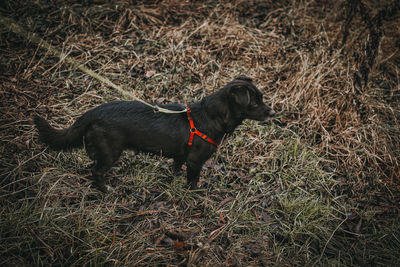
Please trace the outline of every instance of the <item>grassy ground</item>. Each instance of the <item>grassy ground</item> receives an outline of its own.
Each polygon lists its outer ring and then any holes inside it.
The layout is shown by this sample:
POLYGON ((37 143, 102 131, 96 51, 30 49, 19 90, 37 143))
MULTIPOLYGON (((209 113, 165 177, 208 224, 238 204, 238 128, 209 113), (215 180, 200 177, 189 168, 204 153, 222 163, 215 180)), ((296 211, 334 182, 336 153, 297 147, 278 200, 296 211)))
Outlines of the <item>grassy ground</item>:
POLYGON ((31 119, 35 113, 46 116, 55 126, 64 127, 74 121, 80 114, 101 103, 121 98, 120 94, 0 26, 0 127, 1 131, 0 194, 0 264, 20 266, 79 265, 128 265, 256 266, 337 266, 398 266, 400 262, 400 167, 400 97, 399 4, 395 1, 300 1, 171 1, 130 3, 124 1, 111 4, 96 0, 91 4, 68 1, 10 1, 0 5, 0 14, 15 20, 27 30, 37 33, 60 50, 145 100, 160 103, 196 101, 216 90, 240 74, 250 75, 279 114, 266 126, 247 120, 221 147, 218 152, 205 166, 201 174, 202 192, 198 194, 185 189, 185 175, 173 175, 170 160, 157 156, 126 152, 109 176, 110 193, 104 195, 91 187, 88 178, 90 161, 82 149, 69 153, 51 151, 39 143, 31 119))

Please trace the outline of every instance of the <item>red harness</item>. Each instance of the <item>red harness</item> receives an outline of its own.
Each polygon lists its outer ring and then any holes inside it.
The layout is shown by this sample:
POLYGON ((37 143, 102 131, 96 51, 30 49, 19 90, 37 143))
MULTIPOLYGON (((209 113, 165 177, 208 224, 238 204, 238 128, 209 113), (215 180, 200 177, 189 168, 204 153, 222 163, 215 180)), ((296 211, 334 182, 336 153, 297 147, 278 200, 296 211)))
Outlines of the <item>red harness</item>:
POLYGON ((189 121, 190 127, 190 134, 188 144, 188 146, 192 146, 193 142, 194 134, 198 135, 199 136, 204 140, 216 146, 219 146, 219 143, 217 143, 206 135, 202 133, 195 128, 194 123, 191 116, 191 111, 189 106, 187 106, 187 116, 189 121))

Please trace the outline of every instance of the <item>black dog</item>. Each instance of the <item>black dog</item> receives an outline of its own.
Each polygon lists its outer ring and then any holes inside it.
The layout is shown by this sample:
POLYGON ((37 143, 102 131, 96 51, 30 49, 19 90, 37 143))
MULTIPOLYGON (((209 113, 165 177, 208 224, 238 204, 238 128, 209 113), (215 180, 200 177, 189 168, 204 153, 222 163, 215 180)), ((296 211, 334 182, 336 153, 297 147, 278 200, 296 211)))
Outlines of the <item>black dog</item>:
MULTIPOLYGON (((197 188, 200 172, 203 165, 217 149, 217 145, 226 133, 231 133, 245 119, 263 121, 274 115, 274 111, 263 102, 262 94, 248 77, 241 75, 218 91, 189 106, 190 113, 167 114, 155 111, 150 107, 136 101, 115 101, 101 105, 85 113, 69 128, 59 130, 50 126, 46 120, 36 115, 34 121, 39 131, 40 140, 56 150, 78 148, 84 145, 89 156, 94 162, 92 173, 94 181, 99 188, 104 190, 105 174, 119 158, 124 149, 130 149, 147 152, 158 153, 164 156, 174 158, 174 168, 179 169, 186 161, 187 169, 187 183, 193 189, 197 188), (189 117, 193 118, 192 122, 187 121, 189 117)), ((185 107, 178 104, 168 104, 161 107, 173 110, 181 110, 185 107)))

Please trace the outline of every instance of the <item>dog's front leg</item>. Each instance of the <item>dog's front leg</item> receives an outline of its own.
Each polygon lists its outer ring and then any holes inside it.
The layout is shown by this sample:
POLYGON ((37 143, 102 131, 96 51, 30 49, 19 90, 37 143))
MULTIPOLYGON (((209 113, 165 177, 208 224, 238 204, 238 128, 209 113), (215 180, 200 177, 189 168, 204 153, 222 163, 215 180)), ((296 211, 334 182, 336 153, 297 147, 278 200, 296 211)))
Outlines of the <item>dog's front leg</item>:
POLYGON ((193 190, 198 188, 197 184, 198 184, 200 173, 202 167, 206 160, 206 158, 196 158, 196 160, 188 160, 186 166, 187 164, 187 184, 189 188, 193 190))
POLYGON ((194 145, 188 155, 186 159, 187 173, 187 184, 190 189, 198 189, 197 185, 199 180, 200 172, 204 164, 210 157, 214 153, 216 149, 213 145, 205 143, 200 143, 197 147, 194 145))
POLYGON ((195 164, 187 164, 187 184, 190 189, 194 190, 198 188, 197 186, 199 179, 202 163, 200 166, 195 164))

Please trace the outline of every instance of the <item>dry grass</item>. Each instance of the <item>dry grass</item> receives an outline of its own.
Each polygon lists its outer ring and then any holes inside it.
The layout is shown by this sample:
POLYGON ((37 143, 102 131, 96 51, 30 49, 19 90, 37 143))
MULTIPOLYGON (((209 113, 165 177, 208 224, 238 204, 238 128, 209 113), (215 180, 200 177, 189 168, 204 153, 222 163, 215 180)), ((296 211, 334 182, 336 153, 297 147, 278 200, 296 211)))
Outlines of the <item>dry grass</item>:
POLYGON ((201 178, 204 188, 199 194, 185 189, 183 175, 174 177, 168 160, 157 156, 127 152, 109 175, 113 191, 105 195, 91 188, 87 178, 90 162, 82 150, 67 154, 50 151, 39 143, 30 117, 35 113, 47 116, 55 126, 64 127, 90 108, 122 96, 0 26, 0 108, 1 112, 0 211, 0 265, 141 265, 247 266, 292 265, 396 266, 400 264, 400 228, 399 224, 400 188, 400 97, 399 4, 395 1, 313 1, 195 1, 172 1, 132 3, 125 2, 105 3, 97 1, 93 4, 10 1, 0 5, 0 14, 14 19, 27 30, 37 33, 59 49, 143 99, 159 103, 195 101, 216 90, 236 76, 243 73, 252 77, 280 114, 268 126, 248 121, 233 134, 204 168, 201 178))

